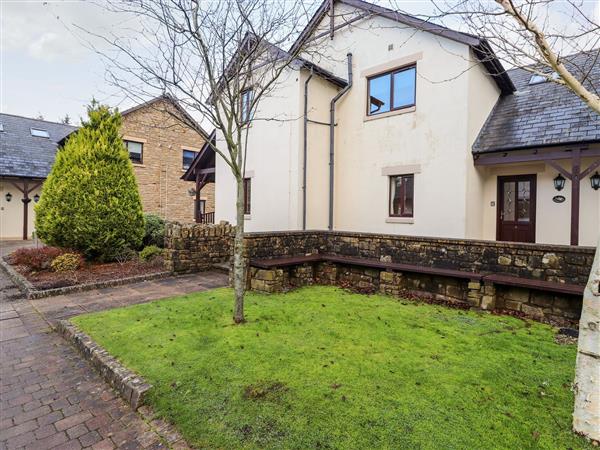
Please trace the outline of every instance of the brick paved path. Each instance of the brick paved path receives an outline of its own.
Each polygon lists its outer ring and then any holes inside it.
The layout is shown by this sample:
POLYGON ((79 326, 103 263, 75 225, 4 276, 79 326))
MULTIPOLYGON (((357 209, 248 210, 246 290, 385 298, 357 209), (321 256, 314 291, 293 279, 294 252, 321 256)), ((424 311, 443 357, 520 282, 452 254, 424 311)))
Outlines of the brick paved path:
POLYGON ((186 276, 39 300, 27 301, 19 298, 18 292, 0 270, 0 450, 21 448, 34 449, 110 449, 114 448, 131 449, 182 448, 183 442, 168 444, 162 441, 156 431, 159 422, 148 423, 115 394, 111 388, 81 359, 75 350, 49 327, 56 320, 85 312, 144 302, 159 298, 226 285, 226 276, 217 272, 186 276))

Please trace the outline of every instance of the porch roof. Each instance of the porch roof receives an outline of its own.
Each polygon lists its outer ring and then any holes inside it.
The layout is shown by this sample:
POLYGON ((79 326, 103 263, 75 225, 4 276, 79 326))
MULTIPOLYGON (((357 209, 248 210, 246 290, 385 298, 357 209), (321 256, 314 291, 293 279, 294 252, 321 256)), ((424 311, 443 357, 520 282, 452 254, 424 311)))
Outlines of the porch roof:
POLYGON ((195 157, 190 166, 182 176, 181 179, 187 181, 196 181, 198 176, 201 175, 205 176, 204 182, 215 182, 215 160, 216 154, 210 143, 216 146, 216 130, 213 130, 209 136, 207 141, 195 157))
MULTIPOLYGON (((473 153, 478 154, 566 144, 600 142, 600 116, 589 108, 580 98, 567 88, 554 82, 544 82, 536 84, 529 84, 533 73, 521 67, 507 71, 517 89, 514 93, 501 96, 486 122, 473 146, 473 153)), ((582 52, 562 59, 565 64, 579 79, 585 79, 584 84, 591 88, 600 88, 600 48, 587 52, 582 52)))

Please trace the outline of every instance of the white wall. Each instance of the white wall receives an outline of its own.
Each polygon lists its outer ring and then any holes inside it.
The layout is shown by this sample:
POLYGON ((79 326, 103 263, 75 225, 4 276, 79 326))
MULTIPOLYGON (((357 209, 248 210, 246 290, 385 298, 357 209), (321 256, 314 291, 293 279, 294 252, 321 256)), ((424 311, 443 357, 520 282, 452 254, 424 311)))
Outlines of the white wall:
POLYGON ((470 124, 484 122, 499 93, 489 77, 469 77, 469 64, 472 59, 468 46, 423 32, 416 32, 387 19, 376 17, 366 21, 357 22, 357 26, 336 31, 334 38, 322 51, 323 57, 316 61, 346 79, 345 55, 350 50, 353 56, 354 86, 338 104, 337 111, 335 175, 335 201, 334 228, 342 230, 453 237, 465 237, 467 233, 467 188, 468 166, 472 164, 471 145, 475 137, 470 124), (417 64, 416 108, 403 113, 384 117, 366 117, 367 99, 367 75, 405 65, 412 62, 417 64), (415 166, 421 167, 415 178, 415 197, 414 220, 402 220, 411 223, 390 223, 388 213, 389 179, 381 174, 384 167, 415 166), (469 111, 469 97, 475 96, 475 90, 483 99, 483 107, 469 111), (475 121, 469 123, 469 114, 480 114, 475 121))
MULTIPOLYGON (((2 180, 0 183, 0 239, 22 239, 23 235, 23 215, 24 209, 22 199, 23 195, 18 189, 9 182, 2 180), (6 194, 10 192, 13 197, 9 203, 6 199, 6 194)), ((32 198, 37 194, 41 196, 41 186, 30 192, 29 196, 32 200, 28 205, 28 237, 31 238, 31 234, 34 229, 34 220, 35 216, 34 207, 35 203, 32 198)))
MULTIPOLYGON (((251 179, 251 213, 245 221, 245 230, 250 231, 264 231, 294 229, 301 229, 301 181, 299 177, 299 164, 302 121, 300 111, 300 72, 289 68, 281 77, 277 85, 271 93, 261 101, 255 114, 255 119, 248 130, 248 148, 246 160, 246 173, 251 179), (264 119, 278 119, 269 121, 264 119)), ((217 155, 216 164, 216 182, 215 187, 216 221, 225 220, 236 224, 235 203, 235 180, 228 165, 217 155)), ((226 152, 226 147, 221 135, 217 135, 217 145, 226 152)))

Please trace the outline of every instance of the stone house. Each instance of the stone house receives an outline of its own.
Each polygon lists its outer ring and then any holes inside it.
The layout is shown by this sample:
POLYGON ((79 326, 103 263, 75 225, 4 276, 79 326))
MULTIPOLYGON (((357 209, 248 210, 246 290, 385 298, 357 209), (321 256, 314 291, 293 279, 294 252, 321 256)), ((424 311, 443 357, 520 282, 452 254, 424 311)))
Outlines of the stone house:
MULTIPOLYGON (((600 117, 563 86, 536 77, 524 69, 505 70, 485 39, 449 29, 360 0, 326 0, 293 45, 308 41, 320 46, 317 52, 308 53, 286 68, 275 89, 257 105, 256 117, 280 117, 282 110, 291 121, 254 121, 248 135, 245 179, 248 188, 245 229, 249 231, 320 229, 416 236, 581 245, 595 245, 600 229, 600 117), (330 107, 333 97, 342 93, 335 106, 335 122, 331 124, 330 107)), ((214 168, 216 179, 216 219, 235 223, 235 182, 227 165, 217 157, 214 168)), ((600 85, 600 66, 585 54, 571 58, 573 68, 589 71, 588 83, 600 85)))
POLYGON ((186 111, 172 98, 165 95, 123 111, 122 135, 130 154, 139 188, 145 212, 154 213, 170 221, 189 222, 200 221, 202 216, 214 211, 214 183, 206 183, 196 195, 196 185, 182 178, 208 139, 208 135, 186 111))
MULTIPOLYGON (((133 164, 145 212, 154 213, 168 220, 184 222, 205 221, 214 217, 214 182, 205 183, 197 194, 194 183, 182 179, 196 155, 203 147, 208 136, 196 122, 170 97, 162 96, 123 112, 122 134, 133 164), (184 117, 186 125, 173 117, 184 117)), ((50 171, 58 148, 71 133, 76 132, 78 127, 7 114, 0 114, 0 239, 29 239, 33 233, 35 212, 33 206, 40 198, 42 184, 50 171)))

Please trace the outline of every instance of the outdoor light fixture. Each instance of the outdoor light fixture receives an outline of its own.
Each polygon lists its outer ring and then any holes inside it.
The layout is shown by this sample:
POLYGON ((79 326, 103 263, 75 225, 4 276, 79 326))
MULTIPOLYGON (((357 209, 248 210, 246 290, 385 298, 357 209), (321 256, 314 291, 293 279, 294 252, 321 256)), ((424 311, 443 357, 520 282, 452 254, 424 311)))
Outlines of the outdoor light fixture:
POLYGON ((7 202, 10 202, 12 198, 12 195, 9 191, 5 196, 7 202))
POLYGON ((590 177, 591 187, 595 190, 596 190, 600 189, 600 175, 597 170, 595 173, 595 174, 590 177))
POLYGON ((39 194, 35 194, 33 198, 35 203, 37 203, 38 202, 40 198, 39 194))
POLYGON ((562 175, 563 174, 558 174, 554 179, 554 186, 557 191, 561 191, 564 188, 566 180, 562 175))
POLYGON ((196 194, 196 189, 192 188, 191 187, 188 191, 188 195, 192 197, 194 197, 196 194))

